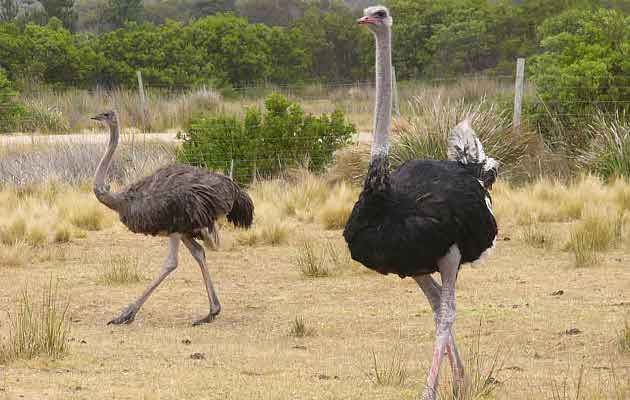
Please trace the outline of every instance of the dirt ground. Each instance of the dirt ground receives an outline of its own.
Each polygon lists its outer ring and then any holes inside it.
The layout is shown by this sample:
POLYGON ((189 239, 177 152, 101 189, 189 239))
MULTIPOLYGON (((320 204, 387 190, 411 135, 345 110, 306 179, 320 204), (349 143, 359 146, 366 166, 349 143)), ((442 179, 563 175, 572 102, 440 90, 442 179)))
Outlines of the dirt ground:
MULTIPOLYGON (((70 303, 71 332, 69 354, 56 361, 43 358, 0 365, 0 399, 415 399, 422 390, 433 344, 433 322, 429 306, 413 281, 381 276, 354 265, 330 277, 305 278, 295 264, 297 237, 306 235, 316 242, 330 240, 342 246, 341 231, 325 231, 318 224, 297 222, 288 244, 276 247, 236 245, 233 231, 224 232, 221 251, 207 253, 211 273, 223 306, 221 315, 211 324, 192 328, 191 321, 207 314, 208 305, 199 270, 191 257, 182 247, 180 268, 155 292, 130 326, 107 326, 107 322, 138 295, 158 271, 166 250, 166 239, 130 234, 120 225, 59 246, 51 260, 33 262, 25 267, 0 268, 0 336, 7 333, 6 313, 13 310, 15 298, 25 286, 35 292, 51 280, 57 280, 70 303), (140 258, 143 282, 109 287, 98 280, 109 258, 127 254, 140 258), (393 354, 400 354, 408 377, 402 385, 379 385, 374 382, 374 358, 386 364, 393 354), (301 316, 315 334, 299 339, 288 332, 296 316, 301 316)), ((496 352, 506 359, 496 377, 496 399, 553 399, 552 387, 567 380, 572 386, 583 366, 583 398, 602 398, 591 393, 627 385, 630 380, 630 355, 619 352, 615 339, 630 314, 630 252, 621 248, 604 254, 601 265, 576 269, 568 252, 530 248, 518 236, 516 226, 503 226, 494 253, 478 267, 464 266, 460 273, 457 292, 458 312, 454 332, 464 355, 481 328, 480 343, 483 361, 491 362, 496 352), (563 295, 550 295, 563 289, 563 295)))

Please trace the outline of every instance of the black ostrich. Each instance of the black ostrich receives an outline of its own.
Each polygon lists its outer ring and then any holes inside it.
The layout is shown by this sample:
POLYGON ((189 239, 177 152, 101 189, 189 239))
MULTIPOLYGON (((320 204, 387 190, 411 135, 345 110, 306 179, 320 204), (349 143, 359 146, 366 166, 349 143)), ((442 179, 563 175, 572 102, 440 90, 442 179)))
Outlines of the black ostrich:
POLYGON ((489 191, 496 177, 498 163, 484 154, 481 144, 466 120, 453 129, 448 145, 449 161, 418 160, 408 161, 389 175, 388 138, 390 129, 392 100, 391 37, 392 19, 386 7, 368 7, 358 22, 371 30, 376 39, 376 100, 374 134, 370 163, 363 190, 345 226, 344 235, 353 259, 382 274, 398 274, 401 278, 412 277, 418 284, 428 299, 433 310, 436 323, 436 340, 433 358, 423 399, 435 399, 440 365, 445 351, 451 364, 456 388, 460 389, 464 381, 464 370, 457 351, 452 331, 452 325, 455 319, 455 283, 460 266, 479 259, 485 251, 493 246, 497 232, 497 225, 491 209, 489 191), (440 272, 442 283, 441 287, 431 276, 435 272, 440 272))
POLYGON ((114 110, 94 116, 93 119, 106 123, 110 129, 110 139, 108 148, 97 168, 94 186, 94 193, 100 202, 119 214, 121 222, 129 228, 132 232, 169 237, 168 254, 159 275, 136 301, 132 303, 116 318, 108 324, 127 324, 133 321, 136 314, 152 293, 170 273, 177 269, 179 244, 183 242, 199 265, 204 281, 210 305, 210 310, 208 316, 195 322, 194 325, 210 322, 221 312, 221 305, 214 289, 206 263, 204 248, 194 239, 202 239, 209 247, 214 248, 218 242, 218 234, 215 222, 223 215, 236 226, 248 227, 252 226, 254 206, 248 194, 228 177, 199 168, 183 165, 171 165, 159 169, 152 174, 130 185, 118 192, 111 192, 109 185, 105 185, 105 178, 119 140, 118 120, 114 110))

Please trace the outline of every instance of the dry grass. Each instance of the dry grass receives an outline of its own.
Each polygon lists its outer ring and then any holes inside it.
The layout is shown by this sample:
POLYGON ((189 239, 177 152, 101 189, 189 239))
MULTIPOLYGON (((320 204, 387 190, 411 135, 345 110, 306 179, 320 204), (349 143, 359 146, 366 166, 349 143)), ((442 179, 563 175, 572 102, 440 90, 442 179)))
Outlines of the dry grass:
POLYGON ((112 286, 117 285, 122 285, 140 282, 143 278, 139 271, 139 260, 137 257, 129 256, 115 256, 106 263, 104 271, 98 281, 103 284, 112 286))
MULTIPOLYGON (((86 136, 86 143, 38 143, 30 145, 19 145, 14 150, 6 149, 7 154, 0 155, 0 186, 8 185, 15 187, 17 191, 27 192, 32 188, 47 188, 51 191, 50 195, 54 197, 58 190, 65 185, 81 186, 87 182, 92 182, 97 165, 105 151, 105 144, 91 143, 90 136, 86 136)), ((175 158, 175 145, 141 141, 139 138, 133 147, 129 140, 129 136, 124 134, 121 145, 114 158, 108 174, 110 179, 117 184, 127 184, 152 172, 159 167, 174 162, 175 158)))
POLYGON ((28 246, 24 242, 18 241, 11 244, 0 244, 0 266, 13 267, 20 267, 25 265, 28 261, 29 255, 28 250, 29 252, 28 246))
POLYGON ((59 288, 51 283, 42 290, 41 301, 35 305, 31 295, 25 288, 16 301, 15 311, 9 314, 8 320, 10 329, 8 338, 0 344, 0 363, 4 363, 19 359, 30 359, 37 356, 44 356, 54 359, 61 357, 67 352, 68 348, 69 321, 67 316, 68 304, 60 299, 59 288))
POLYGON ((533 224, 524 227, 521 234, 524 242, 533 247, 543 249, 553 247, 554 239, 552 235, 544 225, 533 224))
POLYGON ((281 222, 272 222, 274 223, 269 223, 258 225, 248 230, 241 230, 237 236, 236 240, 240 245, 257 246, 262 246, 266 245, 275 246, 280 246, 286 244, 288 241, 291 230, 288 224, 281 222))
POLYGON ((621 352, 624 353, 630 353, 630 323, 627 321, 625 321, 624 326, 620 331, 618 335, 618 346, 621 352))
POLYGON ((351 213, 352 208, 358 197, 360 191, 346 183, 342 182, 332 188, 329 192, 328 197, 318 211, 318 218, 325 229, 343 229, 351 213))
POLYGON ((36 87, 32 93, 28 90, 22 91, 22 100, 30 110, 34 111, 35 118, 30 125, 25 127, 44 133, 56 134, 71 131, 75 132, 93 127, 93 122, 88 118, 97 113, 111 109, 116 109, 123 125, 133 127, 147 131, 157 130, 157 131, 182 127, 194 113, 205 111, 215 112, 219 110, 222 100, 220 94, 211 89, 203 88, 192 90, 188 92, 171 92, 160 90, 147 90, 146 103, 146 112, 142 112, 138 90, 119 89, 108 91, 98 89, 91 91, 76 89, 59 92, 36 87))

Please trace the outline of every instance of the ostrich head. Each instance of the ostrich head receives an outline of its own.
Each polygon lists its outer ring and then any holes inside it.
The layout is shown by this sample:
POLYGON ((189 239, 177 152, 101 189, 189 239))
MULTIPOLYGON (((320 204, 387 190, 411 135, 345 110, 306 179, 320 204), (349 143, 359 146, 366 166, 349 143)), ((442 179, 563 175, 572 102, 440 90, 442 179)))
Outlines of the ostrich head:
POLYGON ((364 16, 357 21, 361 25, 365 25, 375 34, 385 31, 391 28, 393 21, 388 9, 383 6, 374 6, 364 9, 364 16))
POLYGON ((91 119, 102 122, 106 123, 109 127, 118 125, 117 117, 115 111, 111 110, 97 115, 91 118, 91 119))

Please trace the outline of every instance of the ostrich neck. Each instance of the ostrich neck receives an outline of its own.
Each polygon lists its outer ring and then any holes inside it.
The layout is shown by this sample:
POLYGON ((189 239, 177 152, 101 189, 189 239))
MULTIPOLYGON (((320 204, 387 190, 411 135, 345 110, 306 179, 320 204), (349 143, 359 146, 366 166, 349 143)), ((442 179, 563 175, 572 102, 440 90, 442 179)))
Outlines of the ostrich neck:
POLYGON ((375 34, 376 50, 376 90, 374 128, 374 135, 371 153, 371 160, 374 161, 378 158, 387 158, 389 146, 389 136, 391 121, 392 97, 392 71, 391 48, 391 31, 388 29, 381 33, 375 34))
POLYGON ((117 147, 119 140, 119 131, 117 123, 110 126, 110 137, 108 147, 97 168, 96 173, 93 190, 98 200, 105 205, 113 210, 117 210, 119 205, 118 199, 115 193, 110 192, 109 185, 105 185, 105 179, 112 160, 113 155, 117 147))
POLYGON ((376 44, 376 88, 374 130, 370 164, 364 182, 364 192, 373 194, 380 193, 386 193, 389 189, 389 163, 388 156, 390 123, 391 125, 392 91, 391 37, 391 33, 388 28, 385 32, 375 34, 376 44))

